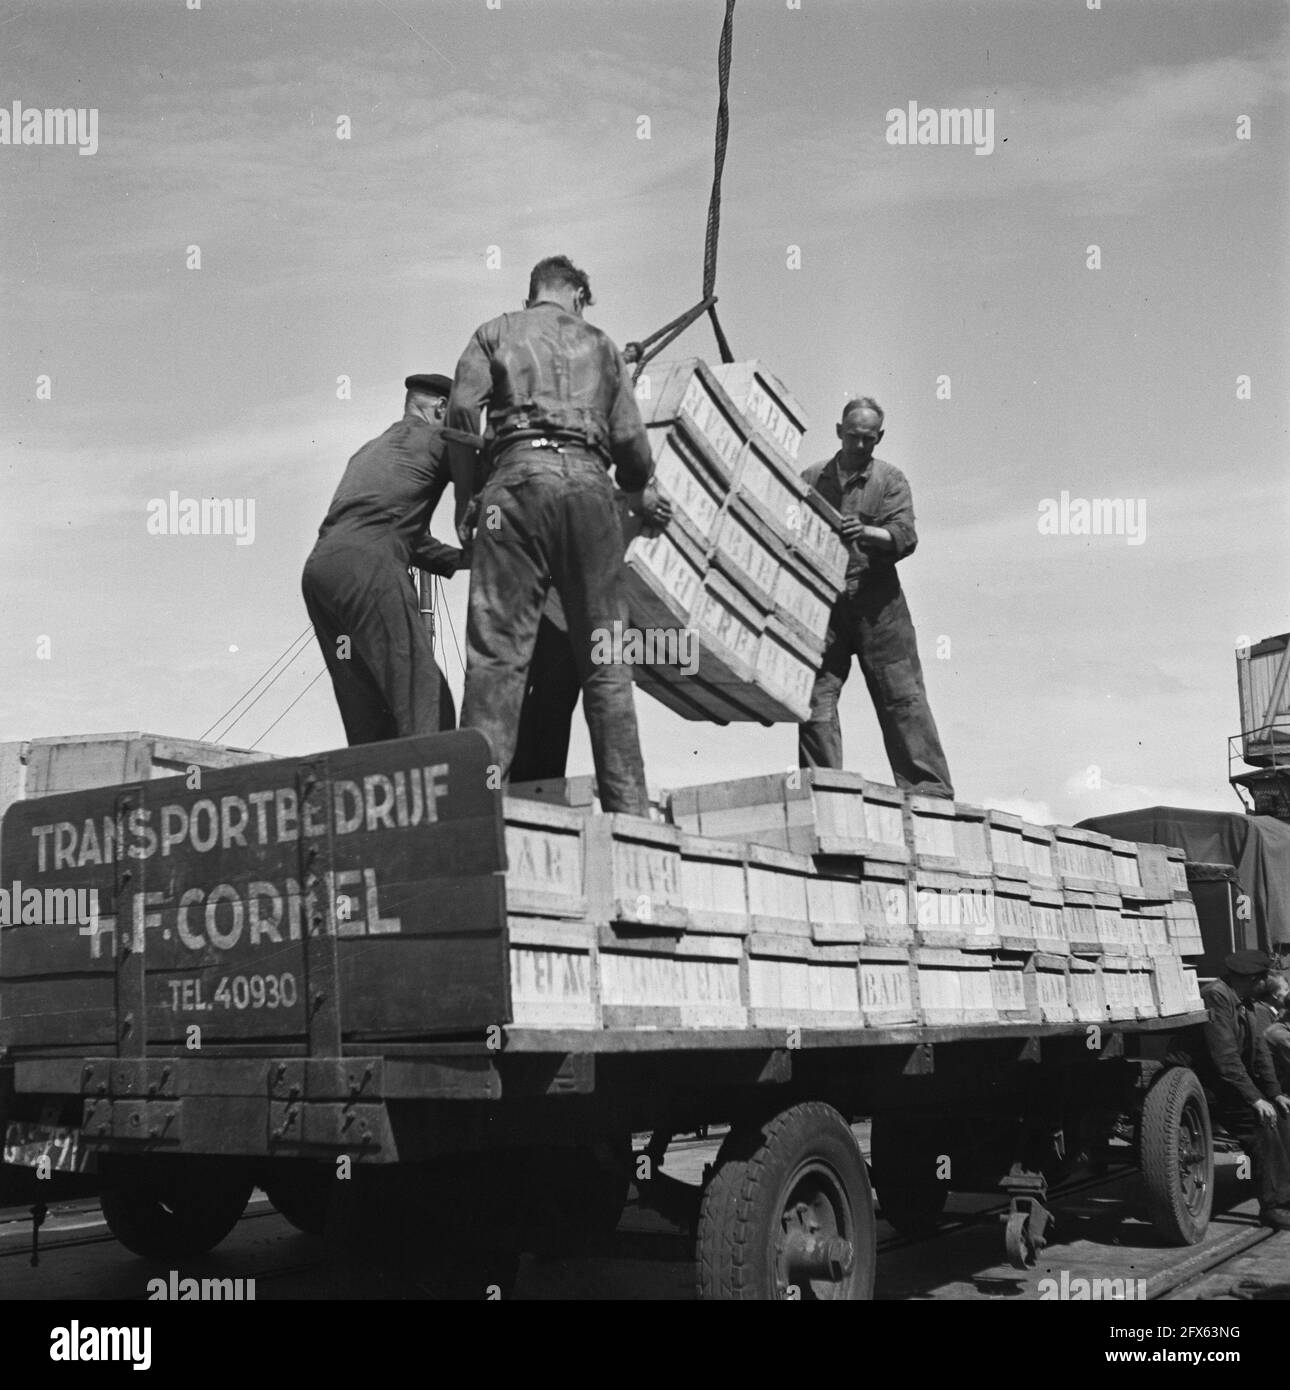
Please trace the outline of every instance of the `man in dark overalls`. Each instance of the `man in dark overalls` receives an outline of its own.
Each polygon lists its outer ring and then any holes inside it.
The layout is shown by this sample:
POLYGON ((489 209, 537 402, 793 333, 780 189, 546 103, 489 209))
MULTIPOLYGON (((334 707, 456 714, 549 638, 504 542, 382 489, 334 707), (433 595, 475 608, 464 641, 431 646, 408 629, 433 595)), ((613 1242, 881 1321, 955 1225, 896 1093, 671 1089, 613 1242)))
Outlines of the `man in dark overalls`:
MULTIPOLYGON (((553 588, 548 594, 538 629, 519 718, 517 742, 510 772, 511 782, 548 781, 565 779, 573 718, 582 686, 559 596, 553 588)), ((637 508, 628 510, 624 494, 617 494, 626 538, 656 536, 668 526, 672 516, 672 507, 651 484, 645 489, 637 508)))
POLYGON ((914 550, 917 543, 911 491, 899 469, 873 456, 884 433, 882 409, 870 397, 848 402, 836 431, 842 447, 831 460, 807 468, 801 476, 843 516, 842 533, 850 548, 845 588, 831 614, 822 664, 813 687, 810 714, 799 728, 799 766, 841 768, 843 754, 837 703, 853 657, 857 658, 877 714, 895 781, 900 788, 923 795, 954 797, 949 771, 925 692, 914 629, 896 571, 896 563, 914 550))
POLYGON ((1262 986, 1274 961, 1262 951, 1246 949, 1226 955, 1221 977, 1207 984, 1201 992, 1208 1019, 1205 1025, 1176 1035, 1167 1058, 1171 1063, 1191 1066, 1204 1086, 1213 1119, 1239 1140, 1252 1161, 1253 1177, 1259 1203, 1261 1223, 1279 1230, 1290 1229, 1290 1097, 1283 1094, 1265 1036, 1255 1025, 1251 998, 1262 986))
POLYGON ((427 527, 450 478, 441 426, 452 382, 440 373, 407 377, 404 416, 350 458, 302 574, 302 593, 328 668, 350 746, 453 728, 452 699, 425 630, 409 566, 449 577, 460 565, 463 552, 432 537, 427 527))
POLYGON ((608 336, 582 319, 583 308, 592 302, 588 278, 565 257, 551 257, 534 267, 524 310, 501 315, 478 328, 458 363, 446 424, 458 451, 453 470, 459 488, 476 489, 487 474, 478 502, 471 565, 463 726, 478 728, 488 736, 503 779, 510 775, 526 681, 549 588, 559 595, 579 676, 602 809, 647 816, 649 812, 629 668, 619 663, 600 664, 592 660, 596 632, 627 621, 622 581, 623 539, 609 468, 623 492, 640 493, 653 475, 650 450, 625 361, 608 336), (486 406, 492 443, 481 468, 468 451, 479 446, 480 412, 486 406))

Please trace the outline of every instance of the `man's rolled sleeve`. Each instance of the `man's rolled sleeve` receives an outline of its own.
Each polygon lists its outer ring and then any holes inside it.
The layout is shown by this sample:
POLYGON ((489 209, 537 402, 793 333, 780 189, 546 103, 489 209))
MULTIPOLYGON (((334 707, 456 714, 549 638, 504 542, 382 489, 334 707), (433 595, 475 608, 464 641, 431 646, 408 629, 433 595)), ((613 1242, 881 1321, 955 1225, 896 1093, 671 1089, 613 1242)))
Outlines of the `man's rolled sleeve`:
POLYGON ((484 324, 475 332, 457 364, 443 430, 449 467, 454 487, 454 511, 458 534, 462 534, 464 519, 471 500, 483 485, 484 475, 480 451, 483 443, 480 433, 481 412, 489 399, 492 387, 488 324, 484 324))
POLYGON ((609 418, 610 448, 616 471, 615 479, 620 489, 626 492, 637 492, 648 483, 653 473, 653 463, 648 438, 635 396, 629 368, 620 351, 617 355, 618 384, 609 418))
POLYGON ((876 524, 887 529, 892 537, 894 548, 891 557, 893 561, 898 561, 914 551, 917 545, 917 538, 911 490, 907 481, 903 476, 893 478, 884 501, 883 514, 876 524))

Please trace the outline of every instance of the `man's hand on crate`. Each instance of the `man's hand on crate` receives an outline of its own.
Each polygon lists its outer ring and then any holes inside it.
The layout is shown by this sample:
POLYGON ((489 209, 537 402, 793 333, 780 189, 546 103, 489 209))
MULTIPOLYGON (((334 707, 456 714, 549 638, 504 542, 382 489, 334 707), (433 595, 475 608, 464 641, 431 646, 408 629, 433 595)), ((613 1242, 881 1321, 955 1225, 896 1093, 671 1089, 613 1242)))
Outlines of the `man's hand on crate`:
POLYGON ((673 510, 670 502, 660 494, 655 483, 651 481, 640 491, 629 495, 630 510, 643 520, 642 534, 648 537, 656 536, 666 529, 673 516, 673 510))

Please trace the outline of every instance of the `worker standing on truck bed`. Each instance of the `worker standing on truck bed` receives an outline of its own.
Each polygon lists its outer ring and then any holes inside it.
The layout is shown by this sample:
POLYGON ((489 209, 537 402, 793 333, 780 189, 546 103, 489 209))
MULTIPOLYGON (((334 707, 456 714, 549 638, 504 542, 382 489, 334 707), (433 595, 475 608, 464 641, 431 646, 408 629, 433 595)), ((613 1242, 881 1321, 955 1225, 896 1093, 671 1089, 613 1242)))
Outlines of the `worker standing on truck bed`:
POLYGON ((815 679, 809 716, 799 728, 799 764, 803 767, 842 768, 842 741, 836 703, 856 657, 876 710, 894 779, 903 790, 951 799, 954 795, 947 762, 926 696, 913 625, 896 570, 897 563, 915 549, 917 541, 911 491, 903 472, 873 454, 884 433, 884 411, 870 396, 849 401, 836 428, 841 447, 831 460, 808 467, 801 476, 843 516, 842 533, 850 548, 845 590, 831 612, 822 665, 815 679))
POLYGON ((350 458, 301 576, 305 603, 328 668, 350 746, 453 728, 451 699, 422 620, 409 566, 446 577, 456 572, 463 552, 430 536, 429 522, 450 478, 441 426, 452 382, 440 373, 407 377, 404 416, 350 458))
POLYGON ((1240 950, 1225 956, 1222 976, 1206 985, 1201 993, 1208 1019, 1200 1030, 1188 1030, 1177 1038, 1167 1060, 1192 1067, 1205 1088, 1213 1119, 1238 1139, 1251 1157, 1262 1225, 1290 1231, 1290 1096, 1283 1094, 1265 1038, 1254 1017, 1253 998, 1262 988, 1274 962, 1259 950, 1240 950))
POLYGON ((504 779, 510 774, 526 681, 547 593, 554 586, 564 610, 589 728, 602 809, 647 816, 649 812, 630 672, 621 662, 594 662, 595 634, 627 623, 622 576, 622 532, 608 469, 624 492, 639 493, 652 478, 651 454, 626 364, 607 334, 583 321, 583 308, 593 302, 587 275, 562 255, 541 261, 533 268, 525 309, 501 315, 478 328, 458 363, 446 422, 456 455, 452 469, 459 489, 480 487, 467 621, 467 665, 462 721, 487 735, 504 779), (492 440, 487 458, 478 464, 480 412, 487 405, 492 440))
MULTIPOLYGON (((572 723, 581 688, 579 673, 558 593, 553 588, 549 592, 538 629, 520 713, 516 747, 510 772, 511 782, 547 781, 565 778, 572 723)), ((672 507, 651 482, 644 491, 635 513, 627 518, 631 530, 646 536, 656 536, 670 523, 672 507)), ((621 510, 625 497, 621 492, 617 498, 621 510)))

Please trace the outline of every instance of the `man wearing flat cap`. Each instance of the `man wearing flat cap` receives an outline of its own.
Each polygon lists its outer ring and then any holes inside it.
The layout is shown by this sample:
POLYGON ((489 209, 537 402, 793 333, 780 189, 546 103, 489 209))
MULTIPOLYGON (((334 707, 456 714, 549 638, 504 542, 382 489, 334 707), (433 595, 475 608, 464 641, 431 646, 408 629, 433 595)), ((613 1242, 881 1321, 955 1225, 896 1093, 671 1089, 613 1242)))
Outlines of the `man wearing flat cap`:
POLYGON ((455 720, 450 695, 423 623, 410 567, 449 577, 460 566, 463 552, 432 537, 427 527, 450 478, 442 436, 442 423, 452 382, 442 374, 420 374, 407 377, 404 416, 350 458, 301 576, 304 599, 329 671, 350 746, 452 728, 455 720))
POLYGON ((1207 1090, 1212 1117, 1240 1141, 1251 1158, 1262 1224, 1290 1231, 1290 1097, 1282 1093, 1267 1044, 1253 1017, 1252 1002, 1274 964, 1266 952, 1242 949, 1225 956, 1223 974, 1203 988, 1202 997, 1208 1017, 1199 1037, 1181 1038, 1169 1058, 1191 1066, 1207 1090))

